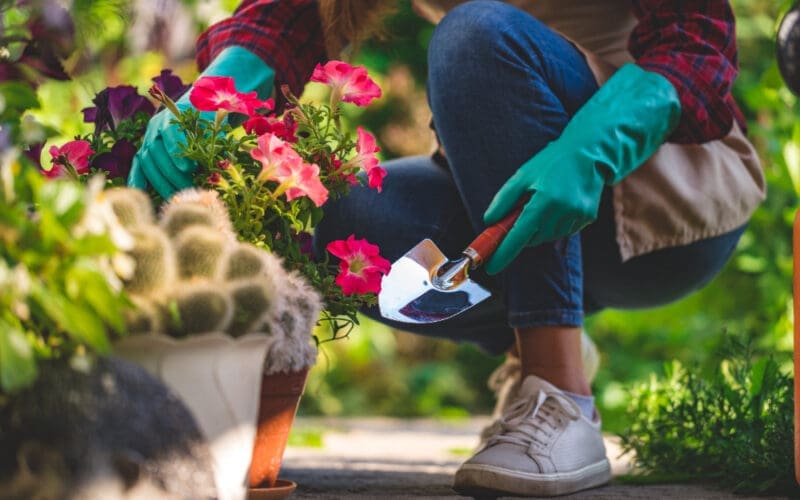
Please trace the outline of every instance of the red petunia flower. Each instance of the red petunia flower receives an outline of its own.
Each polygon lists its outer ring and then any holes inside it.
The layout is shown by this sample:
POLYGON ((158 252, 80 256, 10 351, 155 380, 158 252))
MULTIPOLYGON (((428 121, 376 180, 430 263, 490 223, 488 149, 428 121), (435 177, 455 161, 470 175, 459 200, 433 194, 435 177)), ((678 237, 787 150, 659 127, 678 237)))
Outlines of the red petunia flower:
POLYGON ((376 293, 380 292, 382 277, 390 272, 391 263, 380 255, 378 246, 370 243, 365 239, 356 240, 352 234, 345 240, 338 240, 330 242, 325 249, 340 259, 339 267, 340 271, 335 280, 336 284, 340 286, 345 295, 376 293))
POLYGON ((80 175, 89 174, 89 158, 94 153, 89 142, 84 140, 75 140, 66 143, 60 147, 52 146, 49 151, 52 158, 53 167, 49 170, 42 170, 43 174, 50 178, 62 177, 66 176, 66 168, 70 166, 80 175))
POLYGON ((263 101, 258 99, 256 92, 243 93, 236 90, 233 78, 218 76, 206 76, 199 79, 195 82, 189 96, 190 103, 200 111, 213 111, 222 110, 241 113, 247 115, 253 115, 258 109, 266 109, 270 110, 274 108, 274 101, 270 99, 263 101))
POLYGON ((255 135, 259 136, 267 133, 271 133, 288 142, 297 143, 296 133, 299 125, 288 115, 281 119, 256 114, 251 116, 243 123, 243 127, 247 134, 255 135))

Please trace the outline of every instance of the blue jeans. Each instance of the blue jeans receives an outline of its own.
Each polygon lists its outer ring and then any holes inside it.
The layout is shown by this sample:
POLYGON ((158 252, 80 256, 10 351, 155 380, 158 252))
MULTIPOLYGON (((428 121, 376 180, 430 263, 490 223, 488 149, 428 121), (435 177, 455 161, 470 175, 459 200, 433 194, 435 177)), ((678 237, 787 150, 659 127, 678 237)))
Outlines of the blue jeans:
MULTIPOLYGON (((431 237, 448 257, 455 258, 484 227, 482 216, 497 191, 519 166, 560 135, 573 113, 597 90, 597 84, 581 53, 570 43, 528 14, 507 4, 493 1, 477 0, 460 5, 448 13, 436 29, 429 46, 428 97, 437 133, 447 155, 448 165, 440 165, 427 157, 413 157, 385 162, 387 173, 382 194, 364 187, 354 189, 348 197, 327 203, 324 217, 315 234, 315 250, 320 256, 328 242, 353 234, 377 244, 386 258, 393 262, 421 240, 431 237)), ((703 287, 719 272, 734 250, 744 228, 687 245, 660 250, 622 262, 615 237, 611 189, 604 193, 596 222, 571 237, 525 249, 502 273, 492 277, 478 270, 471 277, 492 291, 492 298, 447 321, 426 325, 406 325, 383 320, 375 307, 364 313, 399 329, 432 336, 473 342, 494 354, 508 349, 514 341, 512 328, 548 325, 581 326, 584 315, 606 308, 645 308, 666 304, 703 287)))

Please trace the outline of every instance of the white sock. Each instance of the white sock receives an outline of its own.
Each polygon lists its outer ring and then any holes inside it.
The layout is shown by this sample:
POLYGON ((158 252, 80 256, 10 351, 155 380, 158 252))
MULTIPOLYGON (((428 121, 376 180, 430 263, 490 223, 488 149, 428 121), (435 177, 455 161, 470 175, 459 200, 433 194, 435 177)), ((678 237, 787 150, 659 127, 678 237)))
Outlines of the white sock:
POLYGON ((562 390, 563 393, 569 397, 578 405, 581 410, 582 414, 589 420, 593 420, 594 414, 594 402, 595 398, 593 396, 589 396, 581 395, 562 390))

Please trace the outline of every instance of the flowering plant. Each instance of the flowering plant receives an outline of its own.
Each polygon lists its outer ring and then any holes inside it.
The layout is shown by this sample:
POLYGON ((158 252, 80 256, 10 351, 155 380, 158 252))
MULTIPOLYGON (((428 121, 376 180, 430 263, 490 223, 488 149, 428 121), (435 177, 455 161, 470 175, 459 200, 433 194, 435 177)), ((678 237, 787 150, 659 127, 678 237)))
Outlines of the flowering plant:
MULTIPOLYGON (((106 177, 109 185, 124 185, 131 168, 134 156, 140 146, 148 121, 156 113, 156 107, 147 97, 140 95, 135 87, 126 85, 105 88, 92 99, 94 106, 82 109, 84 121, 94 125, 93 132, 83 137, 79 137, 60 146, 53 146, 48 149, 52 166, 48 168, 41 167, 42 173, 51 178, 67 177, 86 180, 94 173, 103 173, 106 177)), ((169 70, 163 70, 160 75, 152 79, 170 98, 177 99, 190 88, 169 70)), ((34 155, 38 161, 39 150, 34 155)))
POLYGON ((312 231, 323 215, 322 205, 328 200, 346 195, 352 185, 365 184, 380 192, 386 171, 378 165, 375 137, 359 126, 354 137, 345 131, 341 119, 341 103, 365 106, 382 93, 363 67, 355 67, 340 61, 331 61, 315 68, 311 80, 330 86, 330 101, 324 104, 302 103, 285 86, 281 89, 287 105, 282 115, 274 114, 274 100, 260 101, 254 93, 237 92, 231 77, 204 77, 196 81, 188 97, 195 109, 179 110, 171 98, 157 84, 150 93, 175 115, 175 121, 186 134, 185 156, 199 164, 194 185, 215 189, 229 208, 235 231, 240 238, 283 256, 285 267, 301 272, 322 296, 325 303, 322 319, 331 322, 335 337, 340 328, 357 323, 356 310, 375 303, 382 276, 388 273, 391 264, 379 254, 378 247, 355 236, 328 244, 329 255, 339 259, 338 265, 331 263, 327 255, 320 263, 312 258, 310 244, 312 231), (244 115, 243 133, 230 125, 230 115, 244 115), (214 112, 213 117, 205 118, 202 112, 214 112))
MULTIPOLYGON (((342 102, 364 107, 382 93, 363 67, 356 67, 340 61, 332 61, 316 67, 310 80, 330 87, 330 100, 324 104, 300 102, 285 86, 281 90, 287 104, 282 114, 275 113, 274 99, 259 100, 255 92, 239 93, 230 77, 202 77, 191 86, 189 99, 193 106, 181 111, 174 101, 190 88, 167 70, 155 79, 149 94, 175 116, 173 122, 185 133, 186 143, 182 145, 184 156, 198 164, 194 185, 217 191, 228 209, 237 238, 280 255, 287 270, 300 272, 323 298, 325 306, 321 319, 330 323, 335 337, 358 323, 356 313, 361 307, 375 304, 382 277, 389 272, 390 263, 380 255, 378 247, 356 235, 328 244, 326 256, 320 261, 312 259, 311 234, 323 215, 322 205, 328 200, 347 195, 351 187, 362 183, 380 192, 386 172, 380 165, 376 155, 380 150, 373 135, 358 126, 354 135, 345 130, 341 118, 342 102), (241 122, 241 127, 232 125, 232 121, 241 122)), ((49 149, 53 167, 42 172, 47 176, 87 178, 92 172, 104 171, 111 184, 121 184, 130 170, 131 163, 155 107, 132 87, 124 86, 102 90, 94 99, 95 107, 84 109, 84 120, 95 124, 94 133, 49 149)))

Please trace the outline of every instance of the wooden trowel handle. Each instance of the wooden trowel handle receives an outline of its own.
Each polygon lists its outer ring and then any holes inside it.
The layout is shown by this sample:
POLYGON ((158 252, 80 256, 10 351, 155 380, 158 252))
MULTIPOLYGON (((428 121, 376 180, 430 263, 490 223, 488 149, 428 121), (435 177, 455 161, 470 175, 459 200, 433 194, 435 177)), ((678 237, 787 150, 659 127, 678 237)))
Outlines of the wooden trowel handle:
POLYGON ((514 209, 499 221, 488 227, 473 240, 466 248, 463 253, 469 257, 472 262, 472 267, 474 268, 484 263, 494 252, 498 247, 516 221, 525 205, 530 198, 529 194, 523 197, 514 209))

